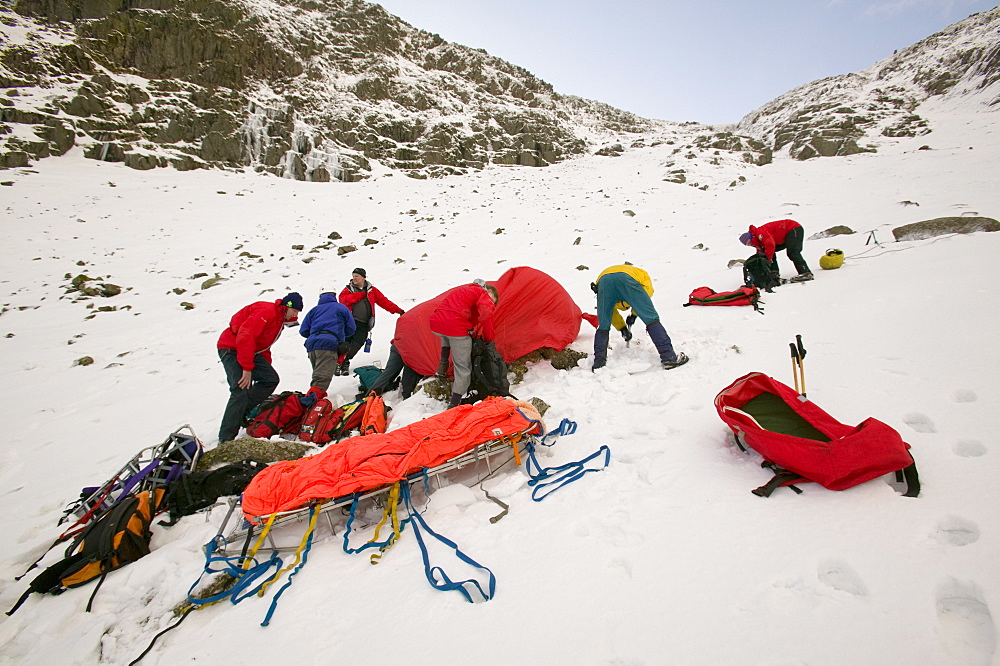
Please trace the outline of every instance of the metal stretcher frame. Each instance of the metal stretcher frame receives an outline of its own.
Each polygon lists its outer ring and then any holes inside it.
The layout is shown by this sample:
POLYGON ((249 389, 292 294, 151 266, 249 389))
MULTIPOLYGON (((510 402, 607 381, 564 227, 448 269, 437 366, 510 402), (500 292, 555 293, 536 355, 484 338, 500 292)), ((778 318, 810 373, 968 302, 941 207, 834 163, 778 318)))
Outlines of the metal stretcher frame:
MULTIPOLYGON (((520 461, 528 439, 538 439, 529 432, 537 427, 533 422, 523 431, 485 442, 435 467, 415 472, 401 480, 411 485, 426 478, 436 480, 438 488, 442 487, 440 475, 483 462, 486 466, 486 473, 480 477, 480 482, 497 471, 512 460, 520 461), (511 457, 494 467, 492 462, 503 453, 512 453, 511 457)), ((360 502, 367 499, 378 500, 389 493, 393 484, 387 484, 363 492, 342 497, 324 503, 320 509, 320 516, 324 516, 333 536, 337 535, 333 510, 351 506, 356 499, 360 502)), ((301 508, 277 513, 267 536, 267 543, 271 549, 283 552, 295 550, 297 545, 279 546, 273 537, 275 529, 281 526, 307 520, 313 504, 301 508)), ((245 541, 250 532, 251 525, 243 518, 227 534, 227 526, 233 515, 237 513, 239 498, 230 498, 228 512, 219 532, 225 536, 226 545, 245 541)), ((225 554, 227 548, 222 544, 219 554, 225 554)), ((260 515, 261 522, 270 517, 260 515)))

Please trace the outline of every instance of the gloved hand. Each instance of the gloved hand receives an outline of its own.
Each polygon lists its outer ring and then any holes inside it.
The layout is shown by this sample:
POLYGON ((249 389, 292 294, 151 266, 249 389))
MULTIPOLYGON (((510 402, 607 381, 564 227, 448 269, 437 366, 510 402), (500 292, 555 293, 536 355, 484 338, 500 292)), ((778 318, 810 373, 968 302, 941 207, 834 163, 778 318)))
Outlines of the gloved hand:
POLYGON ((633 336, 630 328, 627 326, 620 330, 622 336, 626 343, 630 342, 633 336))
POLYGON ((632 327, 637 319, 637 314, 633 313, 626 317, 625 321, 628 328, 632 327))

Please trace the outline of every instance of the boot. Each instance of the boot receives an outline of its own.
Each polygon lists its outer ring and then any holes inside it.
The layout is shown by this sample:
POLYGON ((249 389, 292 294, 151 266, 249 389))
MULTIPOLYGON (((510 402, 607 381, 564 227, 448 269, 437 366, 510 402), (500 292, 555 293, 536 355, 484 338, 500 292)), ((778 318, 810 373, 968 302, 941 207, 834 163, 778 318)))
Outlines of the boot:
POLYGON ((594 359, 592 371, 604 367, 607 360, 607 351, 609 340, 610 331, 598 329, 595 333, 594 352, 594 359))
POLYGON ((449 408, 457 407, 461 404, 462 394, 458 393, 452 393, 451 398, 449 404, 449 408))
POLYGON ((657 319, 647 325, 647 331, 654 344, 660 357, 661 363, 675 363, 678 357, 673 348, 670 338, 661 322, 657 319))

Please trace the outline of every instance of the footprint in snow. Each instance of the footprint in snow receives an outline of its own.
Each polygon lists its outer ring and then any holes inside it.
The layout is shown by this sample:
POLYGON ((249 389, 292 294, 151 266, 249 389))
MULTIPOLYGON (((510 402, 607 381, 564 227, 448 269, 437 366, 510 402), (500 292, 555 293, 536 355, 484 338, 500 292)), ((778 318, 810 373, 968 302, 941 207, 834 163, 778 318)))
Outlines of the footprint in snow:
POLYGON ((954 453, 960 457, 979 457, 987 454, 987 449, 983 443, 977 440, 962 440, 955 444, 953 448, 954 453))
POLYGON ((977 394, 973 391, 968 389, 959 389, 953 392, 952 397, 955 402, 959 403, 976 402, 978 398, 977 394))
POLYGON ((954 663, 988 665, 993 663, 993 656, 996 651, 997 633, 990 610, 978 585, 970 581, 962 581, 949 577, 939 584, 936 595, 936 609, 938 620, 938 634, 945 652, 955 659, 954 663))
POLYGON ((928 416, 917 412, 904 415, 903 422, 910 426, 913 430, 919 433, 933 433, 937 432, 935 426, 928 416))
POLYGON ((837 559, 828 559, 818 564, 817 573, 819 582, 834 589, 849 593, 855 596, 862 597, 868 596, 868 589, 864 582, 854 569, 844 561, 837 559))
POLYGON ((623 558, 616 558, 611 561, 610 566, 612 572, 616 573, 626 579, 631 580, 633 576, 633 568, 631 560, 623 558))
POLYGON ((952 515, 944 518, 939 522, 931 536, 935 541, 945 545, 962 546, 976 542, 980 536, 980 531, 978 525, 972 521, 961 517, 952 515))

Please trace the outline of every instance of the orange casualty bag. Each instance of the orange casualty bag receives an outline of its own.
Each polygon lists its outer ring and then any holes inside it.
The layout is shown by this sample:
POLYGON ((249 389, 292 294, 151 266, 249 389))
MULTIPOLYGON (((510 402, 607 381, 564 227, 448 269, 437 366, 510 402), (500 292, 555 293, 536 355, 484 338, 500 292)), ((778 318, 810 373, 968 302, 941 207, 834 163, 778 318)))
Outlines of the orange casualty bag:
POLYGON ((242 507, 245 517, 256 524, 260 517, 304 507, 313 500, 335 498, 393 483, 423 468, 437 466, 483 443, 517 434, 542 434, 544 429, 539 413, 531 404, 508 398, 491 398, 472 405, 461 405, 387 433, 376 433, 350 438, 315 455, 292 461, 278 461, 257 474, 243 492, 242 507))

